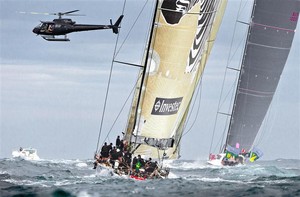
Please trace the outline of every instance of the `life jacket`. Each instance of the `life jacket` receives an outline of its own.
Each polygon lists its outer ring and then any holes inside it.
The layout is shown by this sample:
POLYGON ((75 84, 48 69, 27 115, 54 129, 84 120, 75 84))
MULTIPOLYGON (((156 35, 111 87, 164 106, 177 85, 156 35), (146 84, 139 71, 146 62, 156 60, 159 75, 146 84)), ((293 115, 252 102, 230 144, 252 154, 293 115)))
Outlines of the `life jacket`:
POLYGON ((136 164, 136 169, 140 169, 141 165, 142 165, 140 161, 139 160, 136 164))

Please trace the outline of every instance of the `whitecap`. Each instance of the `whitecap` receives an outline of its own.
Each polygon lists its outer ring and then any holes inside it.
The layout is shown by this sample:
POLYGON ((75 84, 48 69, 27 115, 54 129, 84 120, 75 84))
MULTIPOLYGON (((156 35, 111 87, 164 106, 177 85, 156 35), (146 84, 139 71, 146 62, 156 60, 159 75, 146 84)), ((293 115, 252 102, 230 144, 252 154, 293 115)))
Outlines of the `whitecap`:
POLYGON ((111 170, 107 169, 98 169, 97 167, 96 176, 113 176, 113 172, 111 170))
POLYGON ((164 162, 165 166, 175 169, 185 170, 196 169, 204 169, 208 167, 208 165, 203 161, 195 160, 197 161, 190 162, 186 161, 178 163, 179 162, 171 162, 165 163, 164 162))
POLYGON ((78 167, 82 167, 80 168, 85 167, 89 166, 85 163, 77 163, 76 166, 78 167))
POLYGON ((86 191, 81 191, 76 195, 79 197, 90 197, 93 195, 91 195, 86 191))
POLYGON ((169 179, 173 179, 180 178, 178 176, 171 172, 170 171, 168 177, 169 179))
POLYGON ((65 180, 62 181, 58 181, 53 185, 58 186, 62 186, 74 184, 69 181, 65 180))

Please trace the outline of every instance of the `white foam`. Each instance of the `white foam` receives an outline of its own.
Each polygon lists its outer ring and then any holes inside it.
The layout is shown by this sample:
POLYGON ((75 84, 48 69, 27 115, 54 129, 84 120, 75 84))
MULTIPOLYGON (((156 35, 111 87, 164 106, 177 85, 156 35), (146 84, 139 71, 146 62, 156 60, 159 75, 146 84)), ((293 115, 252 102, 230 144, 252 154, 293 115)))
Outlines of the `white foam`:
POLYGON ((191 162, 187 162, 179 163, 180 164, 176 163, 169 163, 165 166, 167 166, 171 168, 184 170, 195 169, 203 169, 208 167, 210 165, 208 165, 203 161, 195 161, 191 162))
POLYGON ((238 180, 233 180, 223 179, 219 177, 210 178, 208 177, 188 177, 184 179, 191 180, 195 180, 205 182, 226 182, 233 183, 246 184, 242 181, 238 180))
POLYGON ((54 160, 51 159, 49 160, 44 160, 49 162, 52 163, 56 163, 69 164, 84 163, 83 161, 78 159, 74 160, 64 159, 52 159, 54 160))
POLYGON ((86 191, 80 191, 77 196, 80 197, 90 197, 93 195, 91 195, 86 191))
POLYGON ((78 167, 82 167, 80 168, 85 167, 89 166, 85 163, 79 163, 75 165, 78 167))
POLYGON ((58 186, 62 186, 74 184, 74 182, 70 183, 72 182, 65 180, 61 181, 58 181, 53 185, 58 186))
POLYGON ((9 172, 5 171, 0 170, 0 174, 9 174, 7 173, 9 172))
POLYGON ((112 176, 113 175, 111 171, 107 169, 99 169, 99 171, 97 167, 96 176, 112 176))
POLYGON ((178 178, 178 176, 171 172, 169 172, 168 178, 170 179, 174 179, 178 178))
POLYGON ((45 184, 47 182, 45 181, 41 181, 35 182, 28 180, 17 180, 11 179, 8 179, 4 180, 4 181, 15 184, 16 185, 25 185, 32 186, 37 185, 43 187, 51 187, 45 184))

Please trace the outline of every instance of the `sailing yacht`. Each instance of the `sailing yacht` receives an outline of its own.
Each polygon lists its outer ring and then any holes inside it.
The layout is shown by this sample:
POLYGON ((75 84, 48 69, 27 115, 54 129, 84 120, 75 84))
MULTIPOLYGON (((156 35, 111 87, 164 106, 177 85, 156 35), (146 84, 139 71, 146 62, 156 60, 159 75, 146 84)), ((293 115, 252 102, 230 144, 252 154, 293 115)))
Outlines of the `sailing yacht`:
POLYGON ((261 127, 274 95, 291 48, 299 15, 300 5, 300 1, 296 0, 254 0, 248 30, 241 66, 239 72, 239 76, 229 124, 225 141, 221 149, 221 153, 217 155, 211 155, 208 163, 214 165, 234 165, 243 163, 248 157, 251 163, 263 155, 262 151, 255 147, 255 139, 261 127))
MULTIPOLYGON (((186 119, 195 89, 200 79, 212 47, 223 16, 227 1, 221 0, 156 0, 151 28, 149 35, 148 43, 139 74, 126 129, 123 139, 128 145, 128 150, 132 155, 132 157, 152 158, 158 162, 157 171, 155 177, 164 178, 168 177, 169 169, 163 166, 163 161, 167 159, 178 159, 180 156, 180 144, 185 125, 186 119)), ((140 170, 131 170, 137 168, 131 164, 129 174, 133 174, 134 178, 149 178, 149 176, 140 170)), ((105 166, 98 162, 98 167, 107 168, 106 162, 105 166)), ((122 174, 121 170, 114 169, 122 174)), ((118 160, 118 165, 123 160, 118 160)))

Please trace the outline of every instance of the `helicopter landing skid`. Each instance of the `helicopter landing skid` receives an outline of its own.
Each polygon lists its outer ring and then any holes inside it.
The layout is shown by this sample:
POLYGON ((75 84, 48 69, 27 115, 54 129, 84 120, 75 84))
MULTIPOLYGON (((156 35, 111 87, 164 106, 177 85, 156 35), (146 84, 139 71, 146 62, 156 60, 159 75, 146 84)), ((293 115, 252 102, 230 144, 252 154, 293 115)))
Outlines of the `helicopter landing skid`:
POLYGON ((69 37, 68 39, 67 36, 62 37, 64 38, 58 38, 54 36, 42 36, 42 38, 48 41, 70 41, 69 37))

